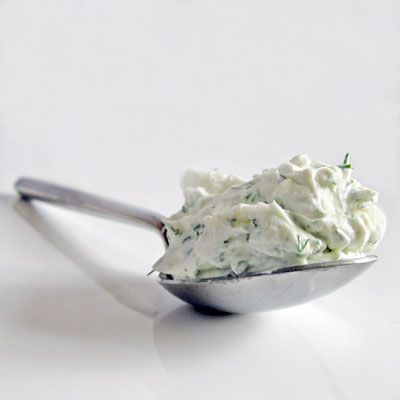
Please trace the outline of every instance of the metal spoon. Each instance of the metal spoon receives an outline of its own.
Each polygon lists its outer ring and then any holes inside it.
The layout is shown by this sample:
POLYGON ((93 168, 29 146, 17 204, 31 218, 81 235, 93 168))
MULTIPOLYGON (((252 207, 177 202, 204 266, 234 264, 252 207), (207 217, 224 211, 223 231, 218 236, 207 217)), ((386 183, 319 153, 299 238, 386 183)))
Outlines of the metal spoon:
MULTIPOLYGON (((370 255, 358 258, 288 267, 266 273, 245 274, 240 277, 217 278, 195 281, 185 281, 171 278, 163 274, 159 275, 159 283, 169 292, 186 302, 200 308, 207 308, 230 313, 244 313, 277 309, 300 304, 330 293, 351 281, 367 269, 377 260, 377 256, 370 255)), ((129 222, 151 228, 159 233, 168 247, 168 244, 161 215, 141 208, 135 207, 91 194, 30 178, 20 178, 14 185, 23 200, 35 199, 125 222, 129 222)))

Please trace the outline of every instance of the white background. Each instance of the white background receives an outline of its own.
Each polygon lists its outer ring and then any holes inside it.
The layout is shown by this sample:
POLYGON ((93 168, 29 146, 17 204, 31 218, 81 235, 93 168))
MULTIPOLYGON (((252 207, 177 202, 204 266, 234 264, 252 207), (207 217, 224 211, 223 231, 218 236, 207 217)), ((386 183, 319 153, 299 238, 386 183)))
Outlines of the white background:
POLYGON ((2 0, 0 4, 0 395, 3 399, 147 399, 230 398, 400 399, 400 322, 399 267, 396 257, 399 228, 400 152, 399 116, 400 90, 400 6, 398 1, 150 1, 2 0), (19 175, 39 177, 101 193, 169 214, 177 210, 182 202, 178 179, 186 168, 217 169, 247 178, 267 167, 273 167, 301 152, 328 163, 340 163, 348 150, 353 155, 354 172, 361 182, 379 191, 388 220, 387 236, 378 250, 379 264, 349 286, 323 299, 291 309, 256 315, 218 318, 201 315, 173 299, 144 274, 163 251, 161 242, 152 233, 47 207, 15 205, 12 184, 19 175))

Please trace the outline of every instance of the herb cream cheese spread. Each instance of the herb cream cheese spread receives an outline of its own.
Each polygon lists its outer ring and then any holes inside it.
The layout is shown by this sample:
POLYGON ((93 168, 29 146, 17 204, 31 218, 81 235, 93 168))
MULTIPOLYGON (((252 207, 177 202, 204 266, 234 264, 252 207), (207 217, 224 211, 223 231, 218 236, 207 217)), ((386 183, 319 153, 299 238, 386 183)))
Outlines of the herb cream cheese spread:
POLYGON ((311 160, 305 155, 299 155, 275 169, 267 169, 247 181, 232 175, 225 175, 216 171, 207 172, 187 171, 182 180, 185 202, 181 210, 164 221, 169 246, 165 255, 154 265, 154 270, 171 275, 176 279, 200 279, 240 275, 244 273, 268 272, 288 266, 350 258, 364 255, 374 250, 384 234, 386 222, 384 214, 377 205, 378 193, 361 185, 352 175, 352 168, 348 154, 342 164, 334 166, 311 160))

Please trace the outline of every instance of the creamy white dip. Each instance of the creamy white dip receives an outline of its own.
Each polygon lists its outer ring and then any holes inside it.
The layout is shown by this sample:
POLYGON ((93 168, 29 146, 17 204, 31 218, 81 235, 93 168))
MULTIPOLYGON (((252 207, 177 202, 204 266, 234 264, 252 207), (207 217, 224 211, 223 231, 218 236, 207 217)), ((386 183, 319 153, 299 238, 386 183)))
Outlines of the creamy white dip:
POLYGON ((181 210, 164 221, 169 245, 166 254, 155 264, 154 269, 177 279, 200 279, 242 274, 246 272, 271 271, 287 266, 361 256, 374 250, 384 234, 386 222, 384 214, 377 205, 378 193, 361 185, 352 175, 352 168, 348 154, 341 165, 333 166, 310 160, 306 155, 299 155, 275 169, 267 169, 249 181, 215 171, 208 172, 186 171, 182 180, 185 202, 181 210))

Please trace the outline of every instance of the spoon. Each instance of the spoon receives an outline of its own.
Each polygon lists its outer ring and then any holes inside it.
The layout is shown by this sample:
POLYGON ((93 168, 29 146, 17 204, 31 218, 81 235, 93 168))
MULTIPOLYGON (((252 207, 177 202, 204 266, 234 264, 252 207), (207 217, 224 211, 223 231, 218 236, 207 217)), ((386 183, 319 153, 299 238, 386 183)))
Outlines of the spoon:
MULTIPOLYGON (((211 309, 229 313, 246 313, 258 311, 267 311, 297 305, 314 299, 330 293, 348 283, 369 268, 378 258, 374 254, 363 257, 280 268, 272 272, 267 272, 243 274, 239 277, 225 277, 192 281, 175 279, 168 275, 159 273, 159 283, 169 292, 184 301, 198 308, 211 309)), ((128 222, 150 228, 159 233, 168 247, 168 242, 163 222, 160 214, 88 193, 30 178, 19 178, 15 184, 15 188, 23 200, 38 200, 121 221, 128 222)))

